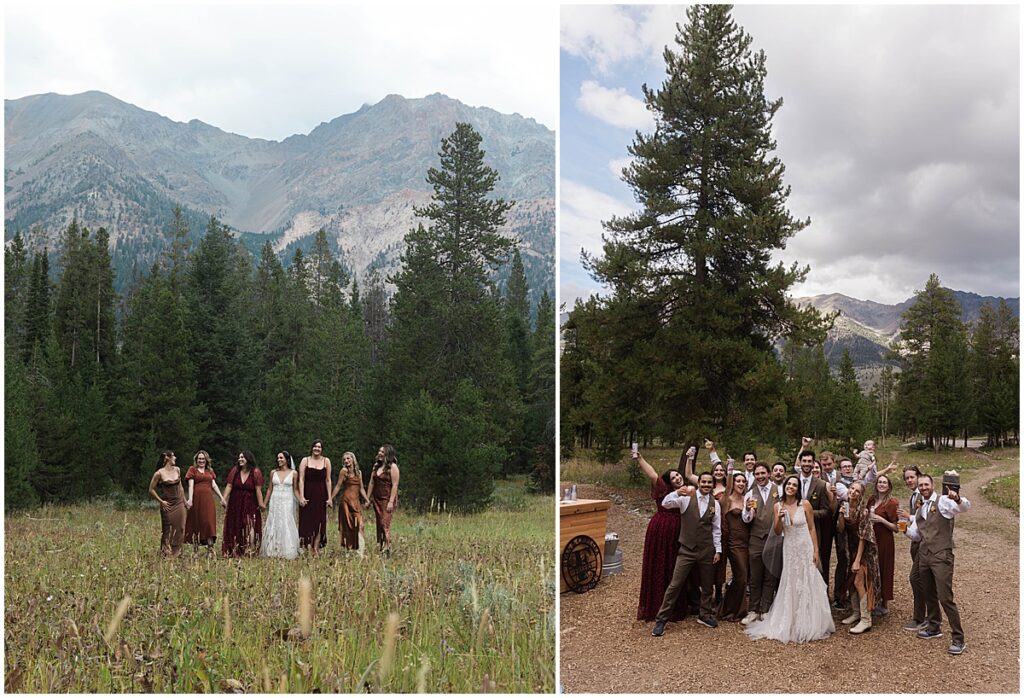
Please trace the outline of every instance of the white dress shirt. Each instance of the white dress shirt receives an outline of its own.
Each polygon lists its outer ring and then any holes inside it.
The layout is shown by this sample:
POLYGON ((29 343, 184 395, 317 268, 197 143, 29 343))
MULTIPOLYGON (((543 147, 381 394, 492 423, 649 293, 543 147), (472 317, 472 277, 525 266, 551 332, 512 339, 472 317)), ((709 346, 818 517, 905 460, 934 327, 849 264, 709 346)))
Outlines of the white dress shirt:
POLYGON ((773 490, 779 486, 770 481, 763 487, 759 487, 755 482, 744 497, 744 508, 741 516, 744 523, 750 523, 754 517, 754 511, 746 506, 746 502, 755 497, 755 492, 760 492, 762 500, 765 506, 771 505, 771 494, 773 490))
MULTIPOLYGON (((927 520, 930 508, 925 504, 937 501, 937 509, 939 514, 948 519, 952 519, 959 513, 965 512, 970 508, 970 504, 969 500, 961 496, 959 503, 955 502, 946 495, 938 496, 938 493, 933 491, 932 495, 927 500, 923 500, 921 504, 924 508, 919 510, 922 514, 922 519, 927 520)), ((917 527, 917 518, 916 515, 912 518, 911 523, 905 534, 913 541, 921 541, 923 537, 917 527)))
MULTIPOLYGON (((699 492, 695 495, 698 501, 698 511, 701 516, 706 512, 710 502, 715 506, 712 522, 712 533, 713 543, 716 553, 722 553, 721 536, 721 516, 719 504, 711 495, 701 495, 699 492)), ((672 491, 662 501, 662 506, 667 509, 678 508, 682 514, 688 509, 691 496, 680 497, 677 492, 672 491)))
POLYGON ((801 474, 799 477, 801 485, 801 498, 805 500, 808 498, 810 486, 813 479, 813 475, 806 477, 806 478, 801 474))

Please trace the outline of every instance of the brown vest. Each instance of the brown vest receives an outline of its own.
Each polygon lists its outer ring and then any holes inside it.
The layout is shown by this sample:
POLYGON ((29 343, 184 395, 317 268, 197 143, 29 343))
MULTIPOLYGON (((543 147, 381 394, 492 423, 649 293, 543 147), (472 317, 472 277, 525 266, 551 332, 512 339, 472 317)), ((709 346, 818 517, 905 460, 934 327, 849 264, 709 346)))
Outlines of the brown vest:
POLYGON ((709 503, 704 515, 700 517, 698 494, 691 495, 691 500, 687 507, 686 511, 682 513, 679 540, 681 546, 694 551, 703 551, 714 547, 713 538, 713 522, 716 501, 709 493, 708 497, 709 503))
POLYGON ((768 487, 769 493, 767 502, 762 499, 761 493, 761 489, 755 482, 752 492, 752 496, 758 501, 758 507, 754 516, 751 521, 750 536, 757 538, 766 538, 774 522, 774 504, 778 501, 777 496, 777 485, 770 481, 768 487))
POLYGON ((924 502, 916 514, 916 525, 922 537, 918 550, 919 554, 929 557, 940 552, 954 549, 953 536, 954 520, 945 518, 938 510, 937 500, 933 502, 924 502), (927 520, 923 515, 923 510, 925 506, 929 507, 927 520))

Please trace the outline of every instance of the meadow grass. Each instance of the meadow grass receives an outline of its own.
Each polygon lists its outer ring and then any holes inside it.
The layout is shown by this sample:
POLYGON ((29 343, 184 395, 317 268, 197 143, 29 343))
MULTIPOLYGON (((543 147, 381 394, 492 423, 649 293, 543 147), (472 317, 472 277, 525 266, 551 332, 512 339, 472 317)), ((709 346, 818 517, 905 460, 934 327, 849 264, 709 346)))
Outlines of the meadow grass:
POLYGON ((982 487, 983 493, 989 500, 1018 514, 1020 511, 1019 502, 1020 474, 1015 474, 993 480, 982 487))
POLYGON ((555 640, 553 547, 554 505, 552 498, 526 494, 521 482, 499 486, 503 507, 467 517, 436 512, 420 516, 399 508, 393 524, 394 555, 385 560, 375 550, 372 514, 367 517, 365 558, 340 550, 334 518, 327 551, 318 560, 226 559, 187 547, 182 559, 166 560, 159 557, 159 513, 138 507, 123 511, 101 505, 57 506, 5 517, 5 688, 17 692, 378 692, 479 692, 484 686, 502 692, 553 692, 555 640), (299 624, 300 579, 310 580, 312 617, 308 640, 299 624))

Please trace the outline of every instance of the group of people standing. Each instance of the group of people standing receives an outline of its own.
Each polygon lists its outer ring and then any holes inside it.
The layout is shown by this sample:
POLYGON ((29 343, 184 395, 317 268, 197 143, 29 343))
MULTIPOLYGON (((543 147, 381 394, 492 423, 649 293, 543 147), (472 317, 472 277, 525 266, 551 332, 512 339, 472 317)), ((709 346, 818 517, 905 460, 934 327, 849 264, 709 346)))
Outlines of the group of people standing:
POLYGON ((188 483, 187 495, 174 452, 162 452, 148 491, 160 504, 162 530, 161 554, 178 558, 185 543, 214 547, 217 537, 217 500, 225 510, 221 554, 233 557, 254 556, 296 558, 303 547, 315 558, 327 543, 327 513, 341 493, 338 505, 338 529, 342 548, 363 552, 363 508, 374 507, 377 542, 382 553, 391 554, 391 521, 398 502, 399 471, 395 449, 389 443, 379 447, 368 488, 364 488, 363 479, 355 454, 344 452, 335 484, 330 459, 324 456, 324 442, 316 439, 297 469, 288 451, 279 452, 264 495, 265 478, 250 451, 240 452, 221 493, 209 454, 202 449, 197 452, 183 480, 188 483))
POLYGON ((656 622, 652 634, 661 637, 668 621, 679 621, 692 611, 701 625, 717 628, 718 620, 742 622, 749 637, 802 643, 827 637, 836 630, 831 611, 850 612, 842 621, 855 636, 871 629, 873 620, 888 615, 893 597, 896 531, 912 540, 910 582, 914 597, 914 614, 904 628, 923 639, 942 638, 940 606, 952 630, 951 655, 964 652, 964 637, 952 591, 954 516, 968 510, 971 502, 960 496, 956 472, 940 496, 930 477, 911 464, 902 471, 911 496, 905 510, 893 496, 889 473, 897 468, 895 456, 886 468, 877 468, 874 441, 867 441, 854 460, 823 451, 818 458, 810 448, 812 439, 803 438, 793 473, 780 461, 770 467, 751 451, 743 455, 743 469, 734 469, 732 458, 723 464, 710 440, 704 443, 711 457, 711 470, 694 476, 697 447, 690 447, 680 459, 680 468, 658 474, 636 450, 632 455, 649 480, 657 511, 649 523, 645 539, 638 620, 656 622), (829 577, 833 546, 837 555, 832 604, 829 599, 829 577), (731 567, 731 581, 726 585, 726 562, 731 567))

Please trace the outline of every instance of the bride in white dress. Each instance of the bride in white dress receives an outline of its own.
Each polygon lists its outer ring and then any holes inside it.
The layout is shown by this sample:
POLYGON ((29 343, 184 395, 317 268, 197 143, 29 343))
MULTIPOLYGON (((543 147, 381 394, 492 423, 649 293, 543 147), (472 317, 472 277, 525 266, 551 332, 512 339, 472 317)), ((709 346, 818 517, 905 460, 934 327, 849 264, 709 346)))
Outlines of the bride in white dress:
POLYGON ((783 484, 783 501, 776 503, 775 528, 777 533, 783 533, 783 566, 781 580, 770 611, 762 620, 750 623, 745 631, 752 639, 767 638, 787 642, 800 643, 827 638, 835 629, 828 598, 827 588, 819 570, 818 548, 810 503, 800 500, 799 478, 792 474, 783 484))
POLYGON ((277 455, 277 468, 271 472, 270 487, 267 494, 268 512, 260 552, 262 557, 280 557, 288 559, 296 559, 299 551, 299 539, 297 523, 298 481, 290 456, 287 452, 282 452, 277 455))

